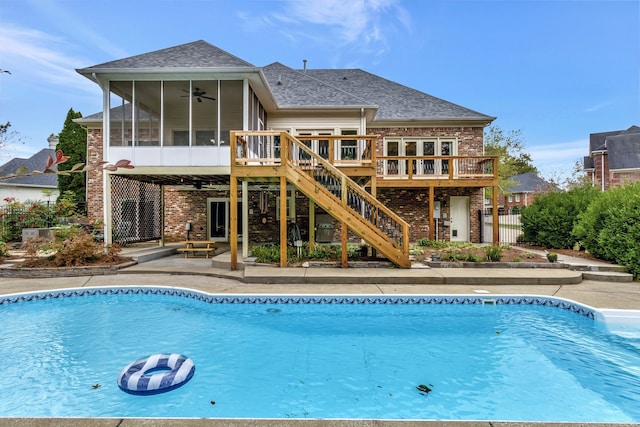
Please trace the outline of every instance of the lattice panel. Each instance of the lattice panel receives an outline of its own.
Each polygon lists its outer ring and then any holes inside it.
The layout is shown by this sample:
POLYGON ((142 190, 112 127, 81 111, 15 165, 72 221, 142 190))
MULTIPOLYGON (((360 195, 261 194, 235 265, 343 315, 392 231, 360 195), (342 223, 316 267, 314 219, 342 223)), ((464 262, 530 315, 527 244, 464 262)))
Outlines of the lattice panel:
POLYGON ((112 241, 121 245, 125 245, 133 243, 160 239, 162 234, 161 226, 162 222, 161 195, 162 189, 160 185, 142 182, 111 174, 112 235, 112 241))

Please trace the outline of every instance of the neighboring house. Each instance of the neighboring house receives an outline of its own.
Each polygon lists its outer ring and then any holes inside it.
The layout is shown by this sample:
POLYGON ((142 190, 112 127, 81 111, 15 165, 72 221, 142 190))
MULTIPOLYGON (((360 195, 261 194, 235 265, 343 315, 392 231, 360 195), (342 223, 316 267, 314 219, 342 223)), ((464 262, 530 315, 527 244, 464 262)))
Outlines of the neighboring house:
POLYGON ((604 191, 611 187, 621 186, 628 182, 635 182, 640 180, 640 127, 632 126, 626 130, 590 134, 589 155, 584 157, 584 169, 593 186, 597 187, 604 191))
MULTIPOLYGON (((31 201, 56 202, 58 195, 57 174, 39 174, 37 175, 16 177, 4 180, 0 180, 0 207, 6 204, 5 199, 12 198, 19 202, 31 201)), ((43 149, 29 158, 15 158, 0 166, 0 176, 5 176, 16 173, 21 168, 25 168, 26 172, 41 171, 44 169, 49 156, 55 156, 55 146, 58 139, 49 137, 49 144, 50 148, 43 149)))
POLYGON ((545 180, 530 172, 511 177, 507 180, 514 182, 510 189, 509 193, 500 195, 499 203, 504 209, 505 213, 509 214, 521 211, 523 207, 529 206, 534 200, 537 195, 546 193, 552 191, 557 191, 558 189, 556 185, 545 180))
POLYGON ((400 266, 407 267, 409 243, 422 238, 458 241, 480 241, 479 211, 483 208, 483 188, 497 188, 497 157, 483 155, 483 130, 494 118, 358 69, 306 69, 295 70, 277 62, 263 67, 255 66, 206 42, 199 41, 77 70, 102 88, 105 111, 75 120, 88 130, 88 162, 130 160, 136 168, 104 173, 100 169, 87 173, 89 219, 105 221, 107 241, 183 240, 189 231, 191 238, 230 241, 232 250, 232 269, 239 240, 245 257, 251 244, 284 241, 289 221, 299 225, 303 241, 317 242, 316 233, 335 241, 365 241, 400 266))

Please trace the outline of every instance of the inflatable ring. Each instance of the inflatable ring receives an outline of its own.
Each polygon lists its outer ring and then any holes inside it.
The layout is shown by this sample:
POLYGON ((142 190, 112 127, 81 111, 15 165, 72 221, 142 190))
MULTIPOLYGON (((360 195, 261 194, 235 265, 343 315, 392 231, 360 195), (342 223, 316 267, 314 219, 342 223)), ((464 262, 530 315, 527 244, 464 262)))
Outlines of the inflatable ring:
POLYGON ((191 379, 195 371, 195 366, 191 358, 179 354, 174 353, 170 354, 155 354, 136 360, 123 368, 118 377, 118 386, 124 391, 133 394, 154 394, 172 390, 182 385, 191 379))

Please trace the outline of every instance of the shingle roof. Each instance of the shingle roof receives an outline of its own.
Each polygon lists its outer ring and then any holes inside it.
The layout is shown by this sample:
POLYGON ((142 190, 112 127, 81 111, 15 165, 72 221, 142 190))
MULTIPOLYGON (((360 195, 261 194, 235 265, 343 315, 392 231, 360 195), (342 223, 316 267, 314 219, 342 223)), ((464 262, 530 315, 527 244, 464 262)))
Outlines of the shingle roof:
POLYGON ((552 189, 556 189, 555 185, 539 177, 533 173, 526 173, 511 177, 509 180, 516 182, 511 188, 512 193, 530 193, 543 191, 547 191, 552 189))
POLYGON ((607 152, 610 170, 629 169, 640 169, 640 132, 637 133, 622 134, 607 138, 607 152))
POLYGON ((338 107, 351 106, 375 107, 376 105, 370 103, 360 97, 317 79, 311 74, 298 71, 285 66, 277 61, 261 69, 267 80, 274 97, 280 108, 338 107))
POLYGON ((253 65, 203 40, 197 41, 126 58, 108 62, 78 70, 81 74, 88 74, 96 70, 161 69, 168 68, 174 69, 223 68, 256 68, 253 65))
MULTIPOLYGON (((43 149, 27 159, 21 158, 14 158, 0 167, 0 174, 4 176, 15 173, 20 167, 25 167, 28 172, 39 170, 43 170, 49 155, 55 156, 55 150, 51 149, 43 149)), ((4 183, 14 185, 25 185, 47 187, 57 188, 57 175, 49 173, 40 175, 26 176, 13 178, 0 182, 0 184, 4 183)))
POLYGON ((356 94, 370 104, 379 106, 375 120, 405 120, 409 119, 424 120, 447 120, 458 119, 491 121, 495 118, 452 103, 359 69, 309 69, 305 73, 329 85, 349 93, 356 94))
MULTIPOLYGON (((597 151, 606 151, 608 157, 609 167, 610 170, 628 169, 640 169, 640 127, 634 125, 625 130, 590 134, 590 153, 597 151)), ((585 158, 585 168, 587 168, 587 163, 585 158)))

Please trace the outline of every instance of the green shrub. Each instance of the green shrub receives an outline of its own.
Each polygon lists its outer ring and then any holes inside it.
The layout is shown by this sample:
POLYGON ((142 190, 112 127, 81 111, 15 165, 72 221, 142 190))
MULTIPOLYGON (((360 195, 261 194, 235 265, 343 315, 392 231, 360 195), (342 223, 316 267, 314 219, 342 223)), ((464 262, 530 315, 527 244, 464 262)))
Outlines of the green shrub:
POLYGON ((640 278, 640 182, 622 187, 611 189, 603 193, 579 216, 579 220, 574 229, 574 234, 582 243, 585 249, 598 258, 626 266, 636 278, 640 278))
POLYGON ((478 256, 479 255, 471 254, 471 253, 467 255, 466 260, 468 262, 472 262, 476 263, 481 262, 483 261, 482 257, 478 256))
POLYGON ((5 242, 1 241, 0 242, 0 257, 5 257, 9 256, 9 253, 8 248, 5 242))
POLYGON ((255 257, 258 263, 279 263, 280 259, 280 246, 275 244, 267 244, 265 245, 261 245, 255 246, 251 248, 251 255, 255 257))
POLYGON ((503 255, 503 247, 499 245, 495 244, 494 245, 488 246, 485 249, 485 256, 487 260, 488 261, 492 262, 496 262, 500 261, 503 255))
POLYGON ((559 248, 568 249, 573 247, 577 240, 573 233, 574 227, 577 223, 579 214, 585 211, 589 205, 600 193, 592 187, 588 186, 574 188, 567 192, 552 192, 537 197, 532 204, 522 210, 521 219, 523 234, 519 241, 533 244, 549 248, 559 248))
POLYGON ((546 255, 547 258, 549 262, 554 263, 558 261, 558 254, 553 252, 548 252, 546 255))
POLYGON ((416 243, 417 245, 422 246, 429 246, 431 245, 431 241, 427 238, 420 238, 416 243))

